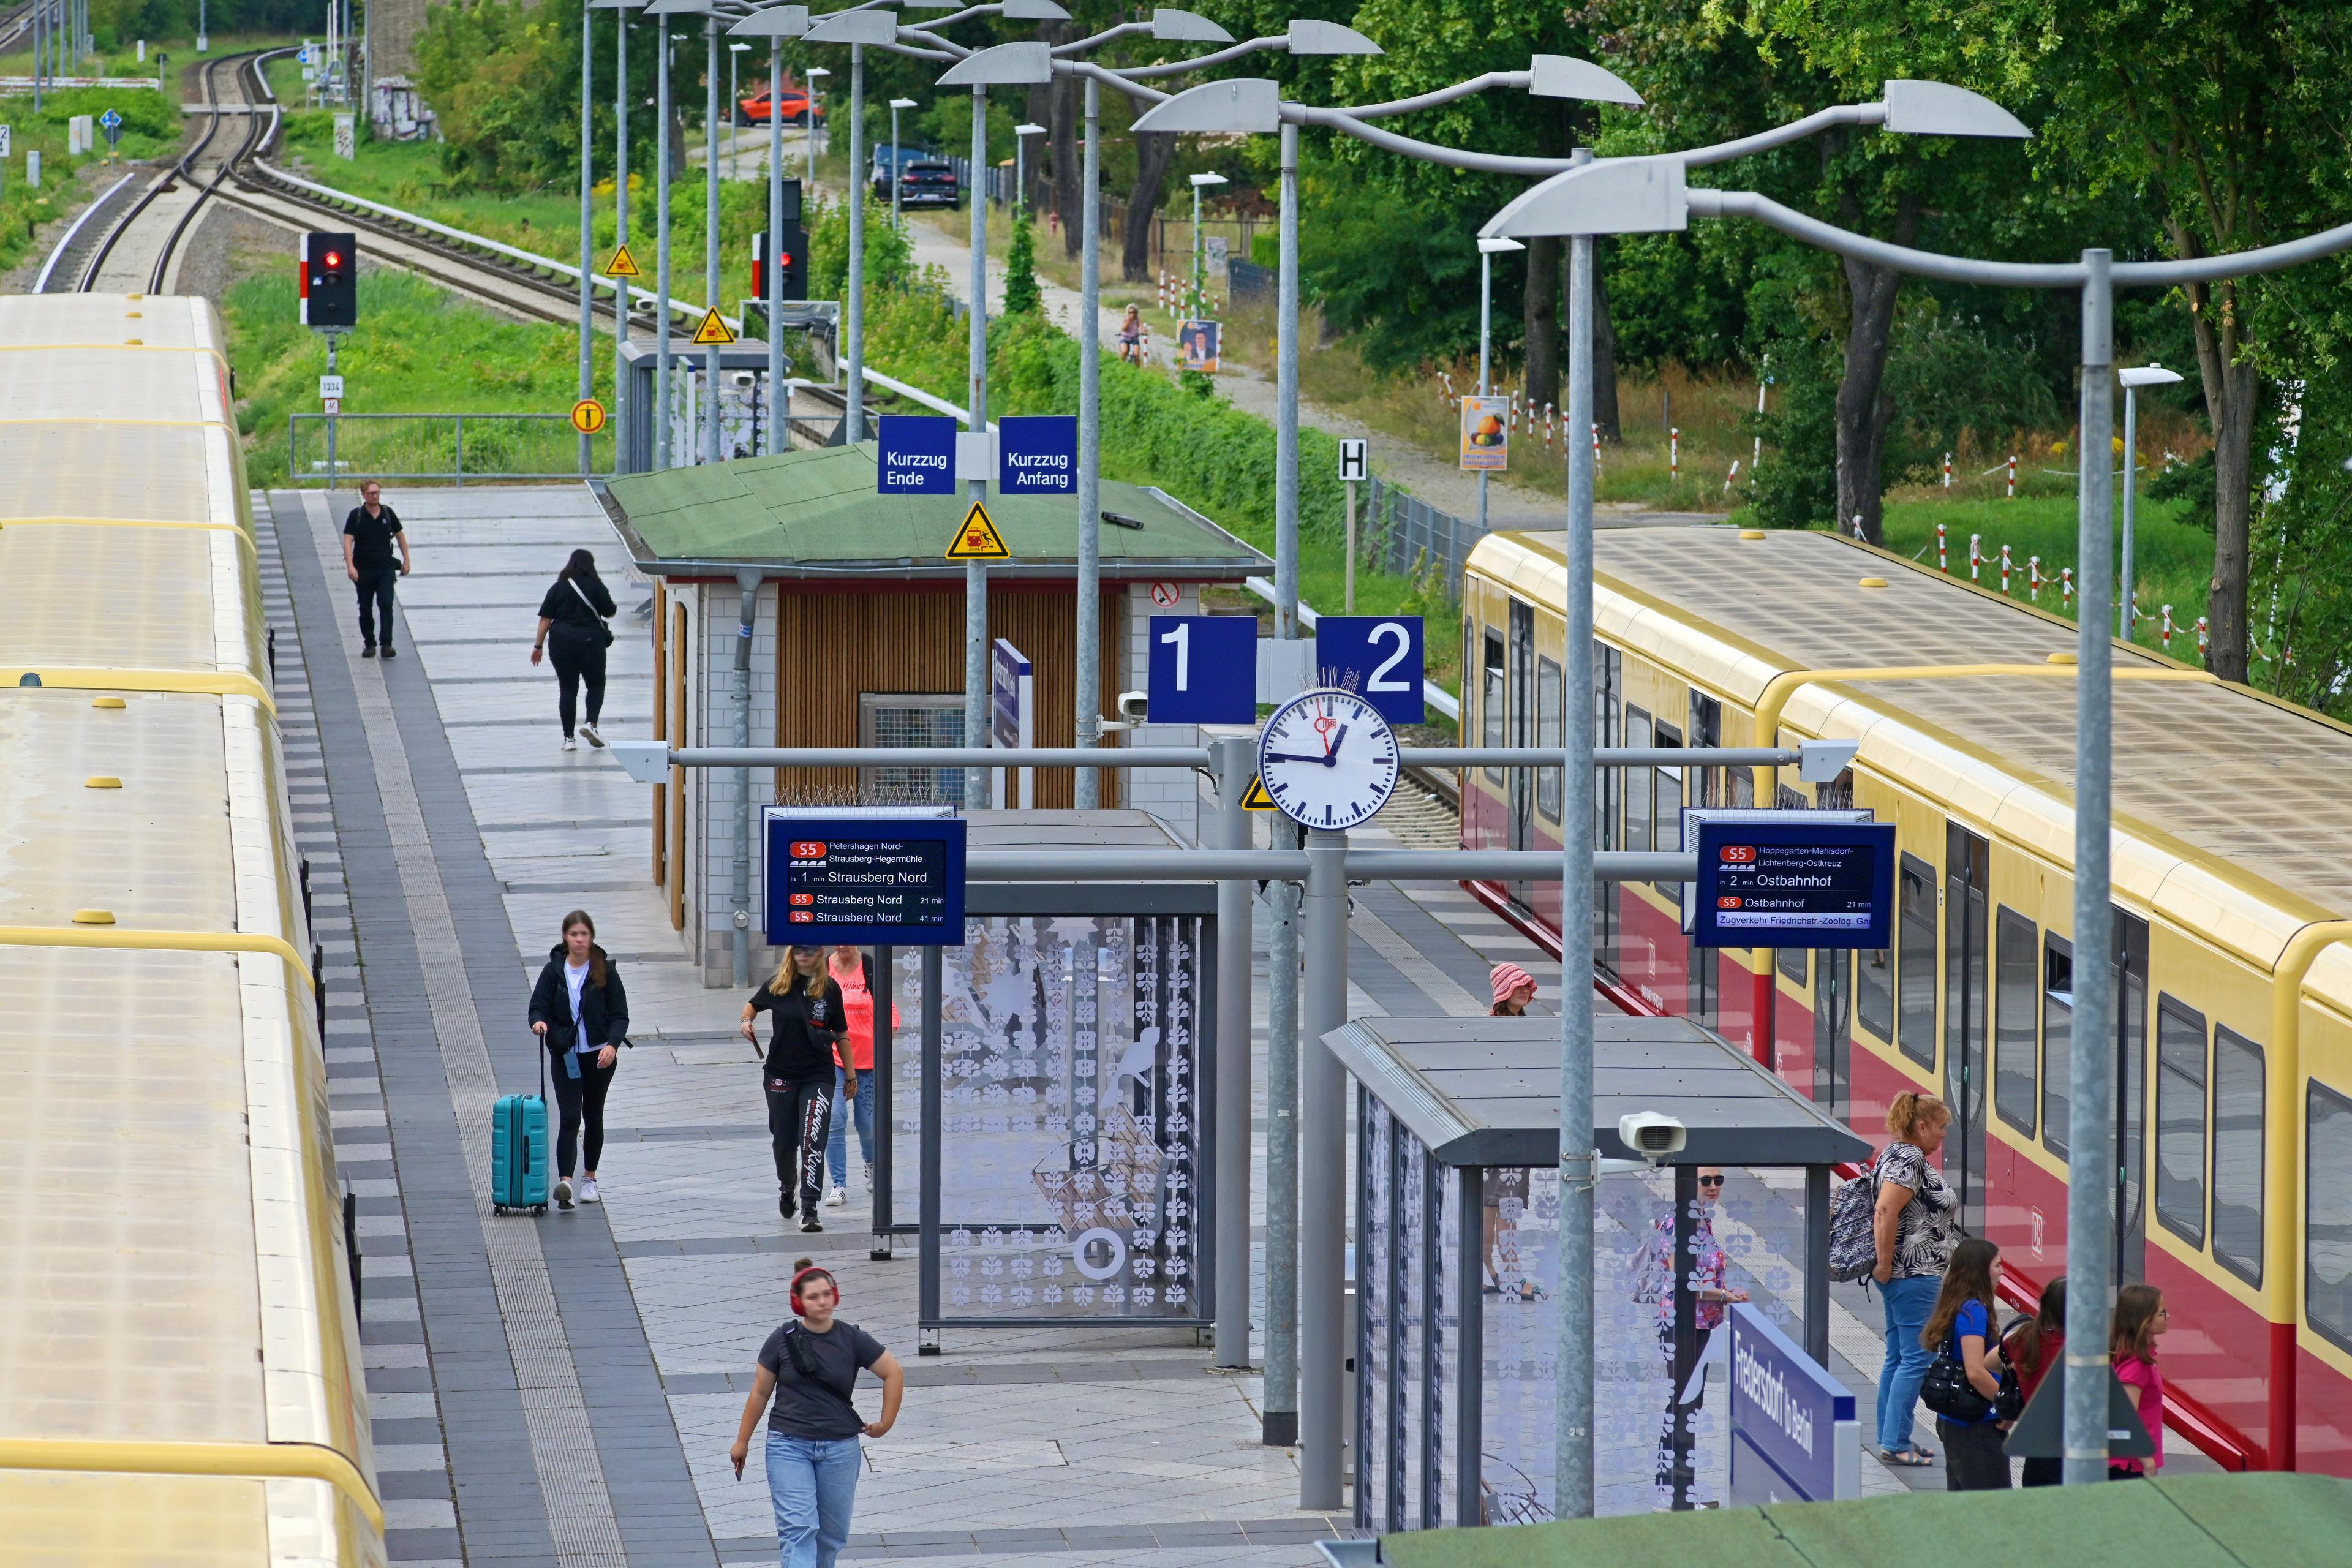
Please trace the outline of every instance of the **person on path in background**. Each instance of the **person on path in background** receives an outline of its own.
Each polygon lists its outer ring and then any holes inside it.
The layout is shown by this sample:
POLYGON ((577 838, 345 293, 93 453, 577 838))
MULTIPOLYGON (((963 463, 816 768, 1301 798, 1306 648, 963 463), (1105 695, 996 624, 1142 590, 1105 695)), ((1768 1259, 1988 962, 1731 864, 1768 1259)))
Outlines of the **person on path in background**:
POLYGON ((791 1286, 791 1308, 800 1321, 781 1325, 762 1344, 730 1460, 740 1481, 749 1457, 751 1441, 763 1411, 770 1411, 766 1467, 779 1545, 780 1568, 832 1568, 848 1540, 863 1453, 859 1438, 886 1436, 898 1417, 903 1395, 904 1370, 893 1355, 861 1327, 836 1320, 840 1290, 833 1274, 804 1258, 797 1260, 791 1286), (851 1401, 858 1373, 870 1369, 883 1384, 882 1409, 875 1422, 864 1423, 851 1401))
POLYGON ((359 624, 363 644, 362 658, 396 657, 393 636, 396 578, 413 573, 412 550, 395 511, 382 504, 381 484, 372 479, 362 484, 362 504, 348 512, 341 534, 347 577, 356 587, 359 624), (393 548, 396 542, 399 559, 395 568, 393 548))
POLYGON ((585 548, 573 550, 564 569, 542 598, 531 659, 534 667, 541 663, 543 649, 551 654, 559 682, 559 714, 562 730, 562 751, 575 751, 574 731, 577 697, 583 681, 586 687, 586 718, 578 730, 594 748, 605 746, 597 727, 606 686, 606 652, 614 637, 604 619, 617 613, 614 599, 598 574, 593 554, 585 548))
MULTIPOLYGON (((2067 1280, 2061 1275, 2044 1286, 2034 1317, 2018 1319, 2003 1340, 2001 1356, 2018 1377, 2021 1411, 2031 1403, 2049 1371, 2063 1364, 2067 1280)), ((2025 1488, 2063 1485, 2063 1459, 2056 1456, 2026 1458, 2023 1464, 2022 1483, 2025 1488)))
POLYGON ((1932 1311, 1920 1332, 1921 1344, 1933 1354, 1948 1354, 1963 1367, 1969 1386, 1991 1405, 1977 1420, 1965 1422, 1938 1414, 1936 1427, 1944 1443, 1948 1490, 2010 1489, 2012 1479, 2003 1444, 2006 1427, 2001 1410, 2003 1360, 1993 1331, 2000 1272, 1999 1248, 1989 1240, 1973 1237, 1959 1242, 1953 1251, 1932 1311))
MULTIPOLYGON (((756 1044, 754 1019, 761 1011, 772 1014, 772 1043, 763 1064, 763 1078, 775 1170, 780 1188, 779 1214, 788 1219, 799 1214, 804 1233, 824 1230, 818 1215, 834 1087, 834 1049, 846 1036, 846 1008, 841 987, 826 972, 823 948, 794 945, 783 951, 775 973, 745 1002, 740 1019, 741 1034, 756 1044)), ((846 1088, 854 1095, 858 1088, 857 1074, 851 1072, 846 1088)))
POLYGON ((1140 366, 1144 363, 1141 344, 1143 329, 1138 306, 1130 304, 1126 310, 1118 331, 1118 356, 1121 361, 1140 366))
MULTIPOLYGON (((1681 1394, 1675 1378, 1674 1230, 1675 1215, 1670 1211, 1657 1218, 1628 1266, 1634 1302, 1655 1307, 1656 1331, 1669 1385, 1659 1433, 1654 1481, 1657 1507, 1672 1506, 1675 1459, 1674 1441, 1675 1418, 1681 1394)), ((1704 1166, 1696 1171, 1696 1196, 1690 1246, 1692 1264, 1688 1278, 1696 1303, 1696 1325, 1702 1336, 1721 1326, 1727 1304, 1749 1300, 1749 1292, 1727 1285, 1727 1259, 1712 1228, 1712 1216, 1724 1190, 1726 1176, 1718 1167, 1704 1166)))
POLYGON ((576 1192, 580 1203, 601 1203, 597 1169, 604 1138, 604 1110, 617 1062, 617 1046, 627 1043, 628 1004, 617 969, 595 940, 593 921, 584 910, 573 910, 563 918, 562 941, 552 949, 534 987, 527 1016, 552 1059, 550 1076, 560 1114, 556 1148, 558 1179, 552 1190, 558 1209, 573 1208, 575 1145, 584 1135, 584 1172, 576 1192))
POLYGON ((1951 1121, 1948 1107, 1932 1093, 1906 1091, 1895 1096, 1885 1119, 1892 1139, 1868 1173, 1877 1186, 1873 1224, 1878 1260, 1871 1277, 1881 1286, 1887 1348, 1879 1380, 1876 1418, 1879 1457, 1889 1463, 1917 1467, 1931 1464, 1935 1453, 1912 1438, 1919 1390, 1936 1352, 1920 1340, 1957 1244, 1958 1196, 1927 1159, 1941 1147, 1951 1121))
POLYGON ((2146 1479, 2149 1472, 2163 1468, 2164 1380, 2157 1363, 2155 1340, 2168 1330, 2168 1315, 2160 1289, 2143 1284, 2126 1285, 2118 1293, 2111 1319, 2110 1343, 2111 1361, 2118 1379, 2136 1393, 2137 1412, 2153 1444, 2153 1454, 2144 1462, 2137 1458, 2110 1459, 2108 1479, 2146 1479))
MULTIPOLYGON (((1526 1213, 1530 1193, 1530 1174, 1526 1167, 1495 1167, 1487 1170, 1483 1185, 1483 1238, 1488 1294, 1504 1294, 1506 1271, 1513 1275, 1509 1294, 1525 1300, 1539 1300, 1543 1292, 1515 1266, 1506 1270, 1506 1251, 1515 1265, 1517 1246, 1505 1247, 1507 1238, 1516 1243, 1517 1220, 1526 1213)), ((1491 1016, 1521 1016, 1538 991, 1537 982, 1519 965, 1507 962, 1494 966, 1490 975, 1492 995, 1491 1016)))
MULTIPOLYGON (((848 1039, 835 1047, 835 1107, 825 1148, 830 1183, 825 1203, 836 1206, 845 1203, 846 1150, 849 1127, 854 1121, 863 1162, 865 1189, 871 1199, 875 1187, 873 1122, 877 1088, 873 1076, 875 1043, 875 1007, 870 959, 857 946, 844 944, 832 949, 827 970, 843 993, 848 1039)), ((893 999, 891 1008, 894 1029, 900 1020, 893 999)))

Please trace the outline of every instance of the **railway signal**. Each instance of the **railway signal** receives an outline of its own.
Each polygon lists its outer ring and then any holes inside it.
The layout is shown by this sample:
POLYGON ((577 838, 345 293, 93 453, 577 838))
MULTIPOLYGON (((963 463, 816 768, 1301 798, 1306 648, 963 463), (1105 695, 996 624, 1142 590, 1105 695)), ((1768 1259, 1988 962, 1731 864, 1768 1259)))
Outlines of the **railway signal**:
MULTIPOLYGON (((807 267, 808 235, 804 226, 788 223, 782 230, 783 237, 778 260, 781 267, 781 299, 787 300, 805 300, 808 297, 807 267)), ((769 235, 764 230, 752 236, 752 294, 763 302, 770 298, 768 272, 769 235)))
POLYGON ((331 332, 355 327, 357 315, 355 235, 349 233, 310 232, 302 239, 300 281, 300 320, 304 325, 331 332))

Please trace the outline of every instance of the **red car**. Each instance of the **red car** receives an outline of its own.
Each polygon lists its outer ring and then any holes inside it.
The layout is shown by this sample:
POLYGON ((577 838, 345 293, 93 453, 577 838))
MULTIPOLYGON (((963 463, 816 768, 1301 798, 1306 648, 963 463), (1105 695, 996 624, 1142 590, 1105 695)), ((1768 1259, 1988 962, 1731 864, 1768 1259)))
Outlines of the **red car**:
MULTIPOLYGON (((811 98, 804 88, 785 87, 779 95, 778 107, 784 123, 806 125, 811 110, 811 98)), ((738 100, 735 124, 745 125, 768 123, 771 110, 769 90, 763 88, 754 94, 746 96, 738 100)), ((824 123, 825 112, 821 103, 815 106, 814 118, 817 124, 824 123)))

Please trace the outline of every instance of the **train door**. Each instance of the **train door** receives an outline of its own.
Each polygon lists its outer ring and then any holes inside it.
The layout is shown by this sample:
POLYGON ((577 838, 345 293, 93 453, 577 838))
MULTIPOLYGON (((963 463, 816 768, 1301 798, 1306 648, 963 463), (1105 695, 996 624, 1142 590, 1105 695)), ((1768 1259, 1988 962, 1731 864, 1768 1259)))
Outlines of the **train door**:
POLYGON ((1852 966, 1853 951, 1845 949, 1821 949, 1812 953, 1815 980, 1813 1079, 1812 1097, 1819 1106, 1843 1121, 1851 1119, 1852 966))
MULTIPOLYGON (((1593 679, 1594 744, 1599 748, 1620 746, 1619 718, 1622 681, 1622 653, 1595 640, 1592 663, 1593 679)), ((1594 952, 1597 965, 1613 980, 1619 973, 1617 941, 1620 921, 1619 884, 1596 883, 1594 900, 1594 952)), ((1622 769, 1607 767, 1595 769, 1595 849, 1611 851, 1619 847, 1617 826, 1622 769)))
POLYGON ((2116 971, 2116 999, 2117 1016, 2118 1116, 2116 1144, 2120 1175, 2116 1198, 2116 1262, 2121 1283, 2137 1282, 2145 1278, 2146 1241, 2144 1169, 2147 1019, 2148 994, 2148 929, 2146 921, 2117 909, 2113 915, 2113 963, 2116 971))
MULTIPOLYGON (((1513 598, 1508 606, 1507 744, 1514 748, 1531 748, 1535 743, 1534 628, 1532 605, 1513 598)), ((1525 767, 1507 770, 1506 786, 1509 817, 1509 847, 1517 851, 1531 848, 1535 771, 1525 767)), ((1520 880, 1512 885, 1512 898, 1524 908, 1534 909, 1534 884, 1520 880)))
POLYGON ((1945 1098, 1954 1118, 1944 1151, 1944 1177, 1962 1194, 1962 1226, 1972 1234, 1981 1234, 1983 1224, 1988 1100, 1986 993, 1989 947, 1989 847, 1986 840, 1952 823, 1947 834, 1947 913, 1945 924, 1945 1098))

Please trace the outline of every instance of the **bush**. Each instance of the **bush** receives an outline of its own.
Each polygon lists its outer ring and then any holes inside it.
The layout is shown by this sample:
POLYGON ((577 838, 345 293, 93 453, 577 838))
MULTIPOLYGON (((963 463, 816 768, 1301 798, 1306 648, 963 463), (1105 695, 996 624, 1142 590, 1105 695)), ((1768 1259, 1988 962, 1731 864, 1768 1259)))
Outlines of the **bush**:
POLYGON ((1748 477, 1748 494, 1758 520, 1766 527, 1797 529, 1817 527, 1836 514, 1836 404, 1843 366, 1836 346, 1824 338, 1789 335, 1773 339, 1769 355, 1774 394, 1763 416, 1749 415, 1742 423, 1747 432, 1761 436, 1768 450, 1748 477))
MULTIPOLYGON (((40 121, 63 128, 72 117, 82 115, 101 116, 110 107, 121 114, 125 135, 141 135, 175 142, 180 136, 182 116, 176 102, 157 90, 83 87, 44 92, 40 121)), ((29 96, 6 104, 5 116, 22 121, 31 120, 29 96)))

